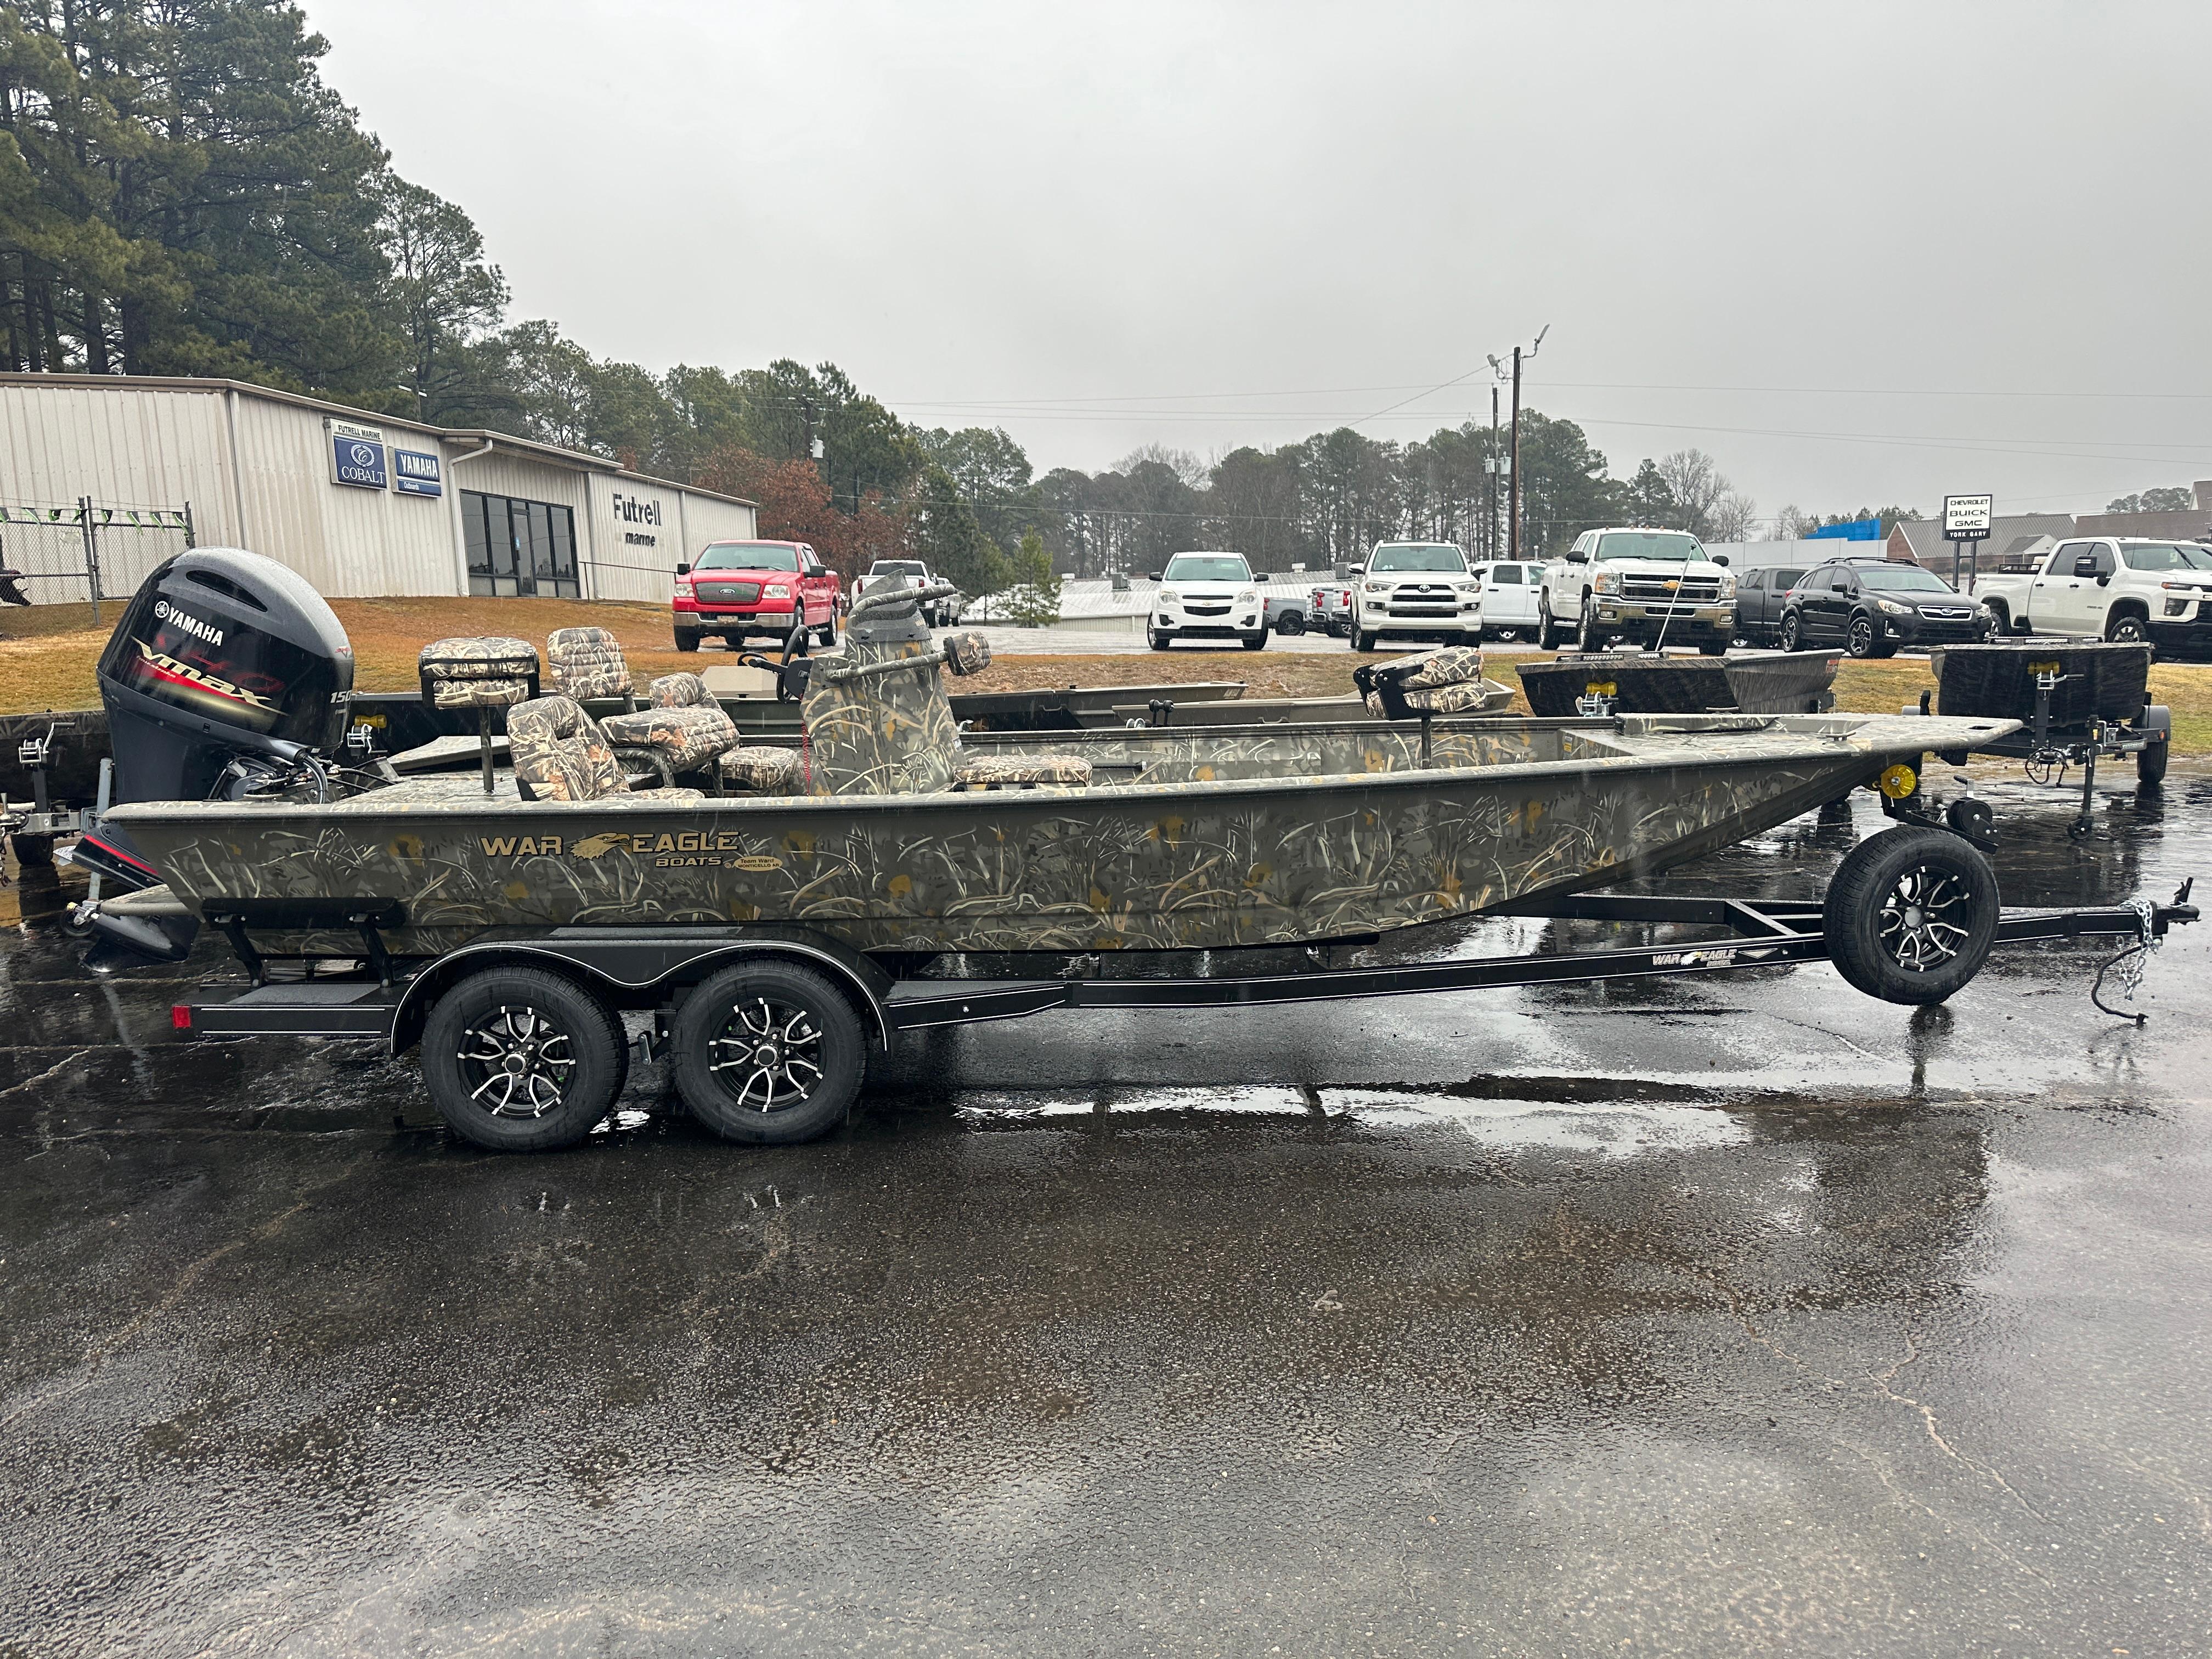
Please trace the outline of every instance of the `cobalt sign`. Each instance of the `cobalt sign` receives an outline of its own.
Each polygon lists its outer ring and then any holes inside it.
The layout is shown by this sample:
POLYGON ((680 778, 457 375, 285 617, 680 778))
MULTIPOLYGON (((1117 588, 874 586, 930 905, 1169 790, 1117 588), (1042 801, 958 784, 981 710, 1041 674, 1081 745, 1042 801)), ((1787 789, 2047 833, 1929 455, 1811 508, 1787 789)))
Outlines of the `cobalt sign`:
POLYGON ((382 490, 388 487, 387 452, 381 429, 333 419, 326 422, 330 433, 334 482, 342 484, 382 490))

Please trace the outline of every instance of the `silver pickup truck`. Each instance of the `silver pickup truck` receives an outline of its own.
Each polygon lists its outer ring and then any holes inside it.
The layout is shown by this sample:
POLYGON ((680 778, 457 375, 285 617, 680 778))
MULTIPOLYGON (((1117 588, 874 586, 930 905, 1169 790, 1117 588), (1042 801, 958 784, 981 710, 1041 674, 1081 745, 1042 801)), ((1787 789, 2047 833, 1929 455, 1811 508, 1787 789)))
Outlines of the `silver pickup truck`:
POLYGON ((2197 543, 2124 538, 2065 538, 2043 558, 1981 575, 1974 594, 2009 631, 2147 642, 2171 653, 2212 650, 2212 549, 2197 543))

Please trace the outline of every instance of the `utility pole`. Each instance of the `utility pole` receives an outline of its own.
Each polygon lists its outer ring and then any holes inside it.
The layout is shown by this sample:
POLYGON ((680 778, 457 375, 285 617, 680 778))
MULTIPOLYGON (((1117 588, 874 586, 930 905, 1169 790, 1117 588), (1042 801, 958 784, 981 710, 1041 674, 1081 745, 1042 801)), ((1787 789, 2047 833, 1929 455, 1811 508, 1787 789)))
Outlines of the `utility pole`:
MULTIPOLYGON (((1518 345, 1513 350, 1512 384, 1511 466, 1509 517, 1510 558, 1517 561, 1521 558, 1522 532, 1521 503, 1522 479, 1519 449, 1519 427, 1523 351, 1518 345)), ((1527 357, 1533 360, 1549 329, 1547 324, 1526 351, 1527 357)))
POLYGON ((1499 458, 1499 393, 1498 386, 1494 382, 1492 389, 1492 441, 1486 465, 1486 509, 1483 541, 1486 558, 1493 561, 1497 558, 1496 483, 1499 458))
POLYGON ((1511 468, 1509 488, 1509 558, 1517 562, 1521 556, 1521 472, 1519 452, 1519 421, 1521 404, 1522 350, 1517 344, 1512 353, 1512 372, 1511 468))

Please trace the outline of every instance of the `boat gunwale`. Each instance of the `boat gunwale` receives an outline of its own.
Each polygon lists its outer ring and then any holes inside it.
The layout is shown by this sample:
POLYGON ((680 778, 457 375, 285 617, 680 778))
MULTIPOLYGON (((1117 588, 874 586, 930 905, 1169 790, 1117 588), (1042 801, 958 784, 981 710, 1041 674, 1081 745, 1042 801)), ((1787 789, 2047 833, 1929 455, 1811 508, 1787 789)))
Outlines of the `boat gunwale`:
MULTIPOLYGON (((1924 716, 1628 716, 1633 721, 1711 719, 1717 725, 1705 729, 1622 732, 1617 721, 1515 721, 1512 728, 1579 726, 1625 743, 1647 743, 1656 752, 1363 773, 1333 773, 1167 783, 1043 787, 1036 790, 764 796, 712 796, 682 802, 622 795, 586 801, 528 801, 497 796, 411 801, 379 810, 380 789, 334 802, 144 801, 110 809, 118 823, 288 823, 301 820, 460 819, 489 816, 568 818, 593 815, 769 817, 836 810, 854 816, 1048 810, 1222 798, 1431 791, 1441 786, 1756 766, 1759 769, 1832 760, 1843 769, 1936 749, 1984 748, 2022 729, 2020 722, 1924 716), (1773 732, 1771 726, 1783 719, 1827 722, 1857 720, 1875 729, 1894 728, 1895 741, 1854 743, 1854 731, 1773 732), (1697 737, 1731 739, 1729 751, 1705 755, 1662 740, 1697 737), (1968 727, 1977 735, 1972 744, 1943 743, 1944 726, 1968 727), (1758 720, 1756 730, 1717 724, 1758 720)), ((1140 734, 1126 729, 1073 733, 1001 734, 1055 742, 1062 737, 1087 737, 1100 742, 1140 734)), ((1263 724, 1251 728, 1205 727, 1208 738, 1225 738, 1240 731, 1279 738, 1297 728, 1263 724)), ((1166 737, 1175 728, 1140 728, 1166 737)), ((1461 729, 1483 730, 1483 723, 1464 722, 1461 729)))

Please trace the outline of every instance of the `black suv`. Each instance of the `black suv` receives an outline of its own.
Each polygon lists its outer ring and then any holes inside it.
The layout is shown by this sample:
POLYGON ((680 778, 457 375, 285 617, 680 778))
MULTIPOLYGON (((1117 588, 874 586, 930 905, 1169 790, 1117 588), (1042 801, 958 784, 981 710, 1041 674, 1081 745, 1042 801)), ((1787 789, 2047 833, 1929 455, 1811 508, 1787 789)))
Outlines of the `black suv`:
POLYGON ((1779 622, 1779 644, 1784 651, 1840 646, 1854 658, 1887 658, 1902 647, 1978 641, 1991 637, 1996 628, 1992 614, 1975 600, 1955 591, 1939 576, 1915 563, 1874 557, 1835 560, 1811 569, 1788 593, 1779 622))

